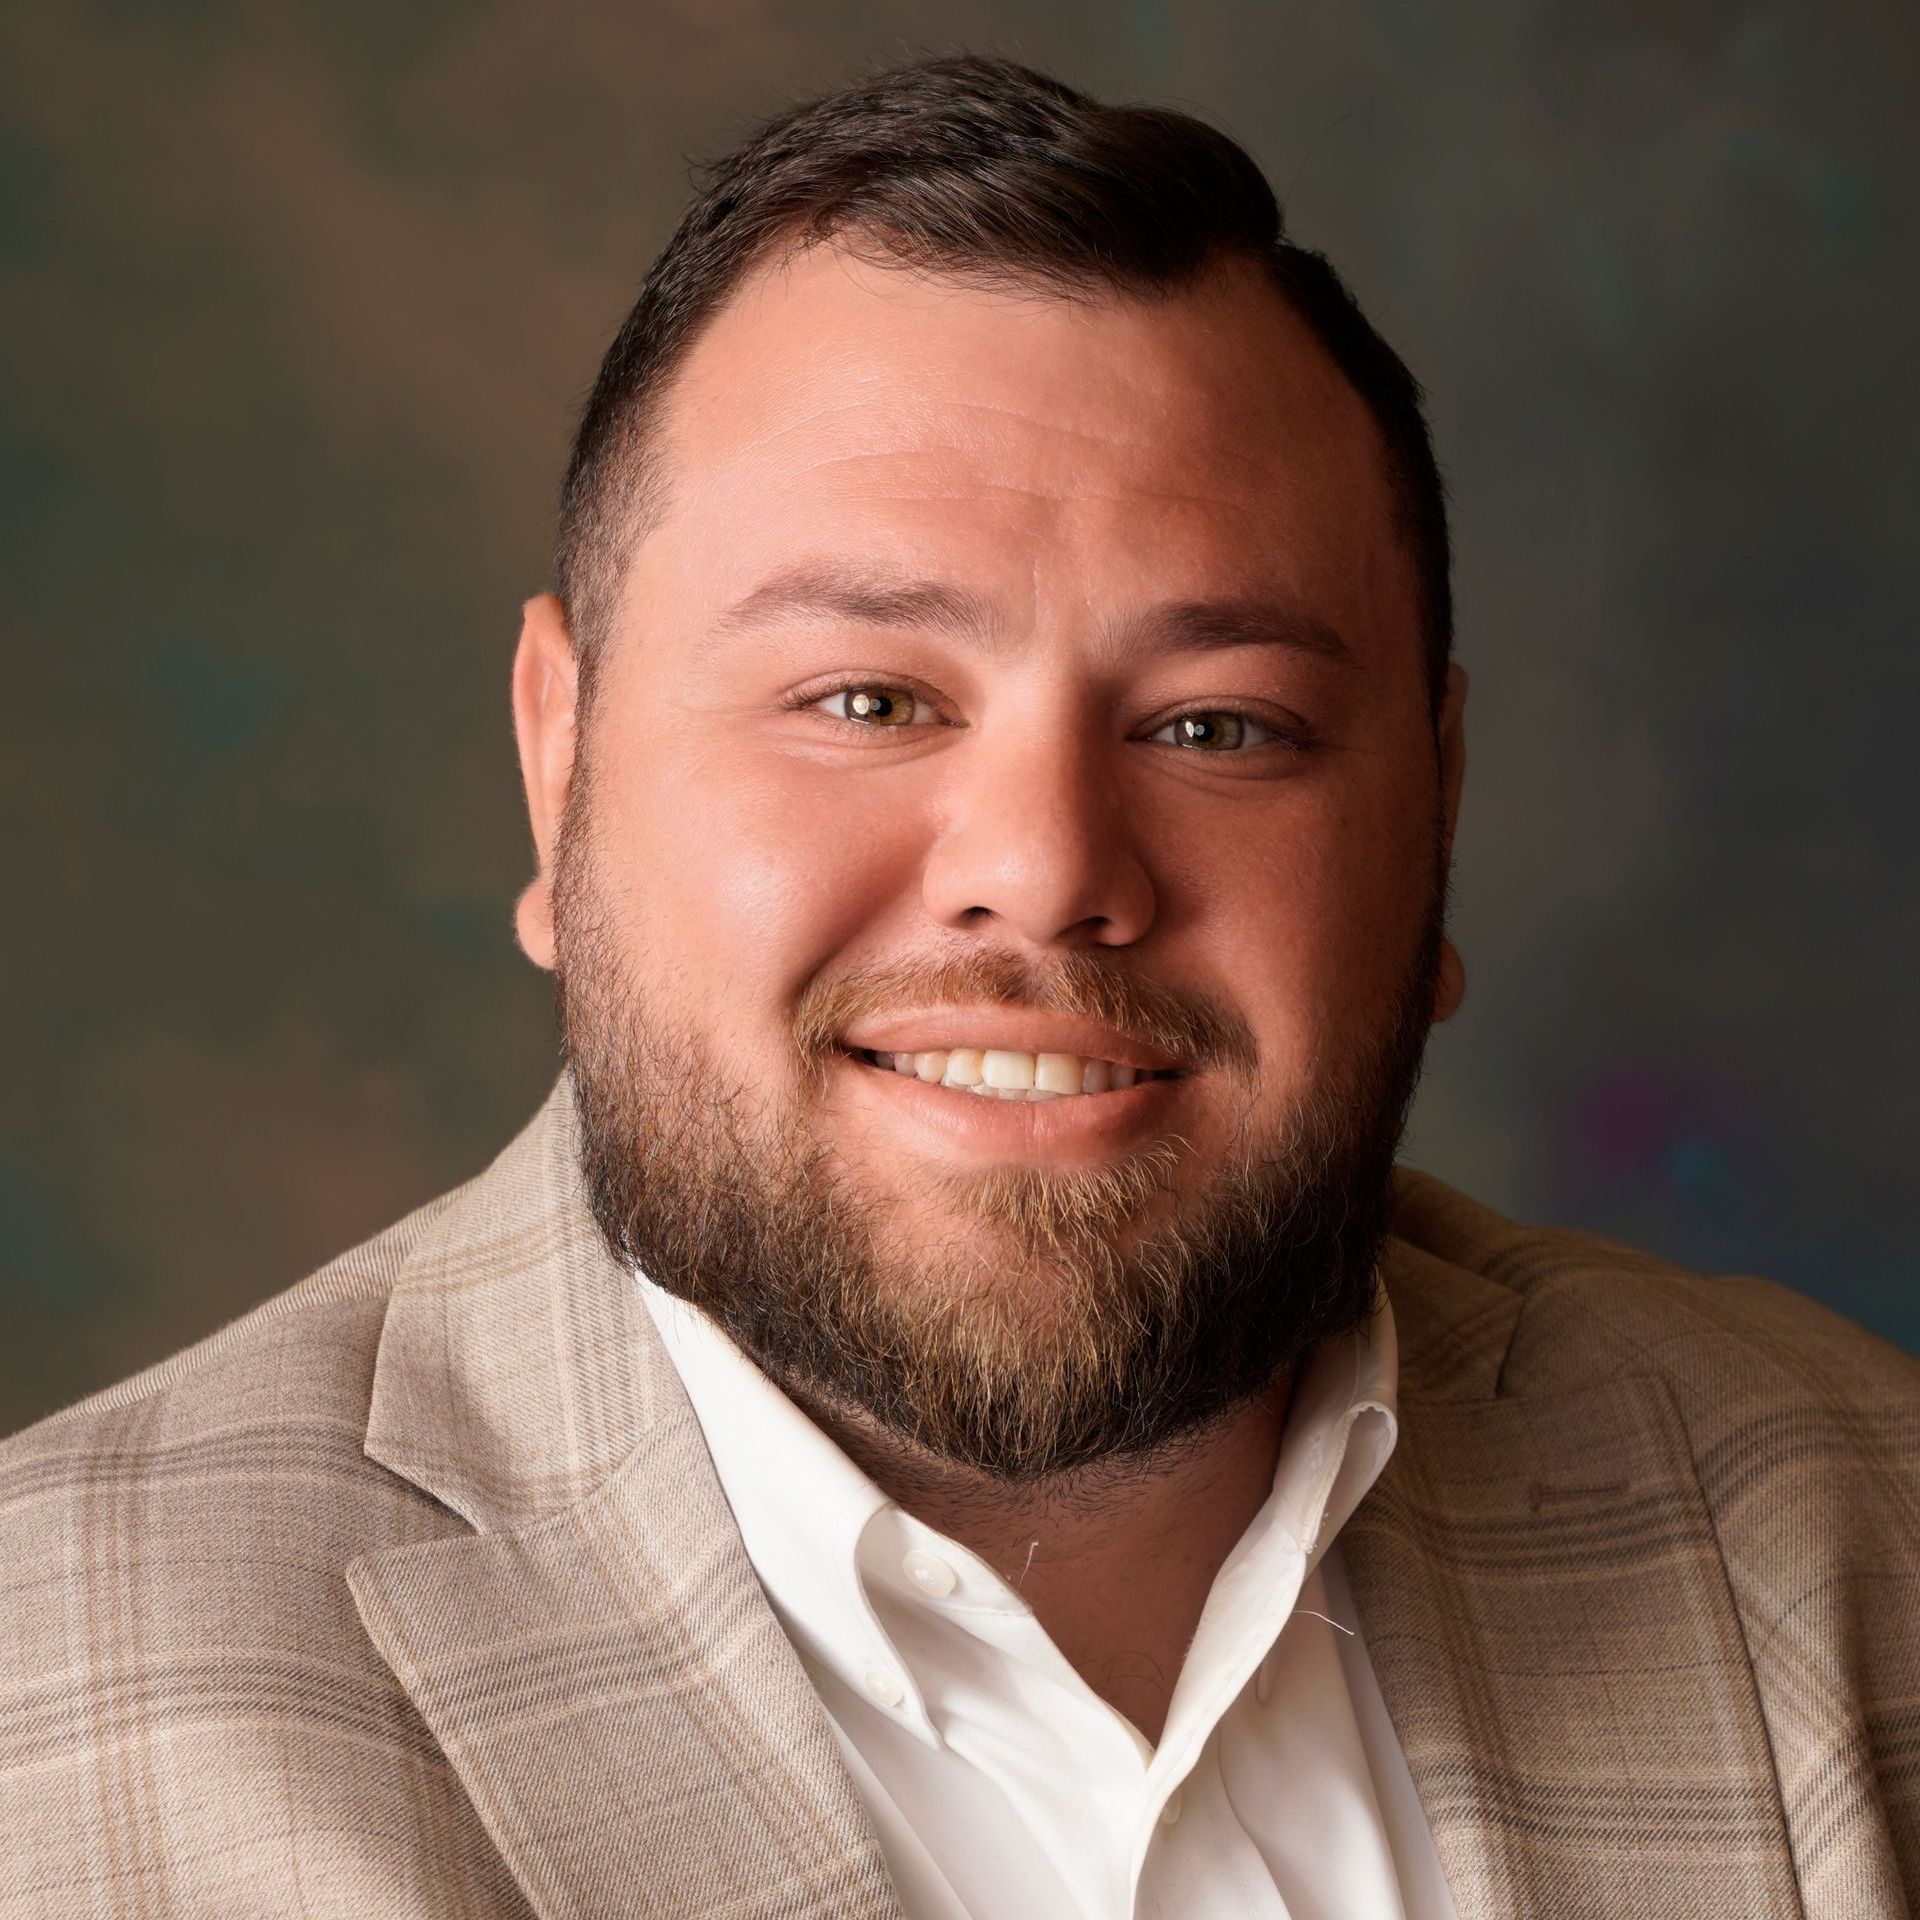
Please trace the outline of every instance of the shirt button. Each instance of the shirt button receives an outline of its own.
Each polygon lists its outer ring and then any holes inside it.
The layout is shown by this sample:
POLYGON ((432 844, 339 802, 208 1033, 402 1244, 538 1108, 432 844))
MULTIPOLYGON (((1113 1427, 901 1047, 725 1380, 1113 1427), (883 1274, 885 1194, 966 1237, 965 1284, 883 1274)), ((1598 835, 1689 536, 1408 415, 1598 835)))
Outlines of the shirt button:
POLYGON ((1179 1820, 1182 1809, 1182 1797, 1180 1791, 1176 1789, 1168 1798, 1159 1815, 1160 1825, 1164 1828, 1172 1828, 1179 1820))
POLYGON ((951 1566, 943 1560, 923 1550, 916 1549, 906 1554, 902 1563, 904 1570, 917 1589, 933 1598, 943 1598, 952 1594, 957 1586, 957 1577, 951 1566))
POLYGON ((886 1669, 874 1668, 865 1675, 865 1684, 870 1694, 881 1706, 889 1708, 897 1707, 904 1697, 904 1690, 898 1678, 886 1669))

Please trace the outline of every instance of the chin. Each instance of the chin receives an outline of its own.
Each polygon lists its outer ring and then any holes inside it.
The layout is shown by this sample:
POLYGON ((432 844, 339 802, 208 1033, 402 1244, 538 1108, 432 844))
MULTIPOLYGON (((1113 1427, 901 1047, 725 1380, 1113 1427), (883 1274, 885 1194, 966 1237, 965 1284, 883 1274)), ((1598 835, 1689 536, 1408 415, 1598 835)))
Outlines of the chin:
POLYGON ((1049 1270, 1084 1276, 1089 1266, 1122 1263, 1181 1212, 1180 1176, 1186 1156, 1168 1141, 1112 1162, 1079 1168, 1012 1163, 975 1170, 941 1170, 914 1184, 918 1190, 894 1209, 887 1253, 906 1270, 923 1274, 935 1268, 984 1276, 987 1284, 1049 1270))

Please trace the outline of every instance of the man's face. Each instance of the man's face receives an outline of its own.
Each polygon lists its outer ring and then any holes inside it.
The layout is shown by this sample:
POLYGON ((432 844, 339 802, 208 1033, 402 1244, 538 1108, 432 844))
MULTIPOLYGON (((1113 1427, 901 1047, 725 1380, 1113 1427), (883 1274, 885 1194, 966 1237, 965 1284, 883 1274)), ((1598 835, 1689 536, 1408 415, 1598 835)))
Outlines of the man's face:
MULTIPOLYGON (((521 906, 528 951, 558 970, 601 1220, 663 1282, 716 1310, 791 1387, 849 1399, 1001 1472, 1030 1471, 1121 1444, 1088 1407, 1135 1392, 1139 1365, 1227 1366, 1233 1382, 1187 1393, 1198 1418, 1364 1308, 1386 1171, 1434 1002, 1442 874, 1457 778, 1458 687, 1435 742, 1408 556, 1394 529, 1378 434, 1363 404, 1277 295, 1243 269, 1159 304, 983 291, 819 250, 753 278, 712 323, 680 371, 665 417, 666 510, 634 555, 577 739, 571 655, 555 603, 532 605, 515 690, 542 873, 521 906), (993 1423, 1030 1429, 1073 1398, 1080 1437, 993 1452, 993 1423), (984 1075, 1060 1096, 1012 1099, 954 1084, 984 1075)), ((1128 1433, 1165 1438, 1182 1420, 1132 1411, 1128 1433)))

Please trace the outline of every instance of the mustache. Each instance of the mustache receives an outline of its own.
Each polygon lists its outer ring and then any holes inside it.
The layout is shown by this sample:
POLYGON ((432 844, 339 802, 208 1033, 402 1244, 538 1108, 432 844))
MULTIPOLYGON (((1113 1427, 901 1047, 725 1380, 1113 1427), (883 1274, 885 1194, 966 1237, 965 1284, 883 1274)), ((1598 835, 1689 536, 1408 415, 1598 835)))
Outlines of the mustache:
POLYGON ((1195 989, 1176 989, 1084 951, 1069 952, 1040 963, 1002 949, 984 949, 859 969, 808 982, 795 1011, 795 1040, 805 1069, 819 1071, 838 1048, 838 1036, 857 1020, 873 1015, 948 1005, 1014 1006, 1093 1019, 1152 1049, 1201 1066, 1223 1066, 1251 1073, 1259 1053, 1250 1025, 1227 1005, 1195 989))

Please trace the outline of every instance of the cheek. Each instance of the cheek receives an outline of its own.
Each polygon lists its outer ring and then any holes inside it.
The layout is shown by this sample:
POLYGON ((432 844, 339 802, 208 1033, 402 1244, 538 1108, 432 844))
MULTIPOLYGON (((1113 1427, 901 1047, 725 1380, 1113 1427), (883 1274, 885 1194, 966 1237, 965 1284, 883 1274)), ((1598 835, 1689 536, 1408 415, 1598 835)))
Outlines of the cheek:
POLYGON ((723 1053, 734 1036, 783 1044, 793 1003, 810 980, 886 913, 916 867, 912 811, 890 805, 871 780, 827 777, 820 769, 774 756, 748 768, 707 751, 672 750, 597 786, 602 869, 617 906, 628 950, 649 980, 695 1028, 714 1035, 723 1053))
POLYGON ((1265 1072, 1282 1088, 1303 1086, 1325 1055, 1388 1016, 1417 949, 1431 875, 1424 817, 1411 798, 1359 782, 1300 783, 1261 820, 1229 839, 1210 833, 1204 860, 1189 850, 1180 867, 1189 876, 1183 920, 1197 959, 1233 998, 1256 1028, 1265 1072))

